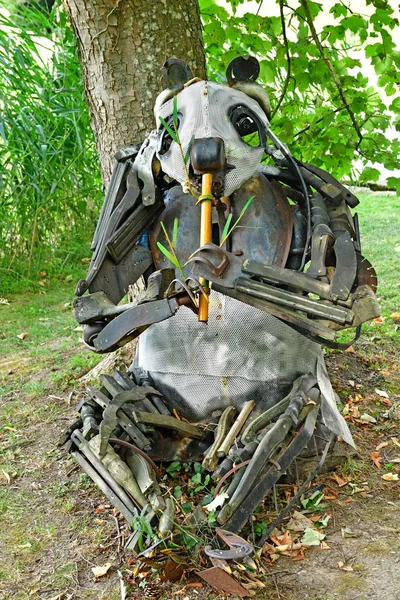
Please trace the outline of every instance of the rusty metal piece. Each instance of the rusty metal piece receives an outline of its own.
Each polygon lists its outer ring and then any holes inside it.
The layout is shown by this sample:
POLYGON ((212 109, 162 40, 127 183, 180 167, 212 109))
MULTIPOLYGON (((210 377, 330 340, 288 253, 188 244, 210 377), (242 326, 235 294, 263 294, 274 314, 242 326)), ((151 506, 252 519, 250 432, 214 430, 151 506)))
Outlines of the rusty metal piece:
POLYGON ((207 265, 211 272, 215 277, 220 277, 224 272, 228 266, 230 261, 228 256, 226 252, 211 242, 205 244, 199 248, 193 253, 189 259, 186 264, 193 262, 201 262, 207 265), (221 259, 219 264, 215 266, 207 257, 202 255, 214 252, 221 259))
POLYGON ((236 285, 237 291, 253 296, 296 311, 303 311, 309 315, 320 318, 329 320, 344 326, 346 323, 351 324, 353 316, 351 312, 328 301, 324 302, 296 294, 296 293, 272 287, 266 284, 243 278, 239 278, 236 285))
MULTIPOLYGON (((169 298, 173 297, 182 292, 182 290, 186 291, 193 304, 197 309, 198 303, 193 293, 193 291, 186 282, 179 279, 174 279, 169 285, 164 295, 169 298), (171 287, 176 283, 179 284, 181 289, 176 289, 170 292, 171 287)), ((204 290, 204 289, 200 286, 204 290)))
POLYGON ((135 338, 145 329, 150 325, 168 319, 176 313, 179 307, 178 302, 174 299, 163 299, 133 307, 124 312, 106 325, 93 341, 95 352, 101 353, 113 351, 125 343, 135 338))
POLYGON ((218 449, 217 454, 219 458, 227 455, 231 446, 233 445, 235 439, 239 434, 246 422, 251 412, 256 404, 253 400, 245 402, 236 420, 227 434, 225 438, 222 443, 218 449))
POLYGON ((371 263, 361 254, 357 252, 357 275, 356 279, 357 283, 357 286, 368 285, 372 289, 374 293, 377 291, 378 281, 377 275, 375 270, 371 263))
POLYGON ((223 412, 220 418, 216 429, 214 442, 205 455, 205 457, 202 464, 204 469, 212 471, 216 468, 218 461, 217 452, 233 420, 236 410, 234 406, 228 406, 223 412))
POLYGON ((220 528, 216 528, 215 532, 220 539, 229 549, 214 548, 210 545, 206 546, 204 549, 205 554, 209 557, 225 560, 239 560, 248 556, 255 552, 252 545, 241 537, 230 531, 220 528))
POLYGON ((138 421, 143 423, 176 431, 190 438, 201 439, 204 437, 204 431, 200 428, 187 422, 178 420, 175 417, 147 412, 137 412, 136 414, 138 421))
POLYGON ((336 259, 336 269, 332 279, 332 283, 331 285, 333 298, 334 297, 345 300, 347 299, 354 285, 357 272, 357 258, 352 239, 349 232, 347 230, 337 238, 334 247, 336 259))
POLYGON ((214 567, 201 571, 197 571, 196 574, 216 590, 219 594, 238 596, 242 598, 250 596, 251 594, 247 589, 242 586, 239 582, 226 572, 222 567, 214 567))

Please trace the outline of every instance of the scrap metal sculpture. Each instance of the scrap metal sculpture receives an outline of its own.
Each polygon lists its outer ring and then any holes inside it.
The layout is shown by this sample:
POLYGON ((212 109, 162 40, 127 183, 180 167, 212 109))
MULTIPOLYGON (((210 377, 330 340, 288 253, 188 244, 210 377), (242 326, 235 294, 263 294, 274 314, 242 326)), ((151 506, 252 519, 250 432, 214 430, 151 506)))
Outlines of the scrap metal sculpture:
POLYGON ((185 62, 170 58, 163 67, 166 88, 155 101, 156 128, 144 142, 119 151, 92 244, 93 256, 87 277, 78 283, 74 305, 77 321, 84 325, 84 341, 95 353, 111 352, 140 335, 136 358, 130 370, 101 376, 101 389, 91 387, 78 408, 80 417, 65 434, 74 457, 131 524, 138 509, 144 510, 161 539, 174 530, 175 502, 159 488, 157 461, 202 460, 203 468, 211 473, 222 504, 217 515, 218 525, 237 534, 260 503, 303 454, 315 448, 319 468, 337 436, 352 445, 352 437, 338 410, 322 356, 321 346, 344 347, 336 340, 337 332, 354 327, 358 337, 361 324, 380 315, 375 295, 377 281, 375 271, 361 253, 357 215, 350 214, 360 201, 325 170, 298 161, 270 129, 268 95, 257 82, 259 63, 252 57, 238 57, 227 66, 227 86, 193 78, 185 62), (122 302, 130 287, 143 276, 147 290, 133 302, 122 302))

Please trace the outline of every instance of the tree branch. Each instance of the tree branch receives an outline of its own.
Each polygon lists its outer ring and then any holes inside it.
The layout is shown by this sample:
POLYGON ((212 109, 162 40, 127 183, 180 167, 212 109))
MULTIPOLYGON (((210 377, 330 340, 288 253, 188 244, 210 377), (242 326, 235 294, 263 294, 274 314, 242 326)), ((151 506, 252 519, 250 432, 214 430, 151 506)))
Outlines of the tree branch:
POLYGON ((291 59, 286 31, 286 27, 283 9, 284 7, 284 0, 279 0, 280 16, 282 31, 283 38, 286 51, 287 67, 287 71, 286 76, 281 94, 277 104, 274 110, 271 115, 271 122, 275 115, 278 111, 281 105, 286 94, 291 76, 291 59))
POLYGON ((363 139, 363 136, 360 128, 356 120, 355 115, 347 101, 346 96, 339 78, 335 70, 320 41, 313 22, 312 16, 310 12, 307 0, 299 0, 305 12, 307 23, 310 29, 311 35, 332 77, 334 83, 337 89, 344 106, 348 113, 351 121, 359 139, 356 149, 358 149, 363 139))

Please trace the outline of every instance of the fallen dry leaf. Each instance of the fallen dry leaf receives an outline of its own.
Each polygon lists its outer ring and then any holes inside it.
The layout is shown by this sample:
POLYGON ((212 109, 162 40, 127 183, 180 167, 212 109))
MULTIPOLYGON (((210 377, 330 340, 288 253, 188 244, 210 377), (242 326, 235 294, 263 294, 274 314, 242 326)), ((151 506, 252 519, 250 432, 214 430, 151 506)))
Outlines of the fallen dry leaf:
POLYGON ((170 558, 169 557, 164 567, 163 572, 160 577, 162 581, 168 581, 175 582, 180 580, 184 574, 186 569, 185 565, 180 563, 176 563, 175 561, 170 558))
POLYGON ((351 344, 349 347, 345 349, 345 352, 348 353, 355 354, 355 350, 353 346, 351 344))
POLYGON ((27 338, 28 334, 28 332, 23 332, 19 334, 18 333, 17 338, 18 338, 22 340, 25 340, 27 338))
POLYGON ((371 324, 373 326, 379 326, 383 324, 385 319, 384 317, 378 317, 374 319, 371 324))
POLYGON ((365 413, 360 417, 359 421, 363 423, 370 423, 374 424, 377 423, 377 420, 372 416, 367 413, 365 413))
POLYGON ((398 447, 400 447, 400 443, 397 438, 398 437, 391 437, 391 439, 392 443, 398 447))
POLYGON ((379 452, 372 452, 371 454, 371 458, 377 468, 380 468, 381 466, 382 458, 379 454, 379 452))
POLYGON ((400 312, 395 312, 390 315, 391 320, 395 323, 400 323, 400 312))
POLYGON ((326 542, 322 541, 321 540, 320 546, 321 550, 329 550, 331 549, 326 542))
POLYGON ((107 574, 107 573, 111 567, 111 563, 106 563, 105 565, 101 566, 94 567, 91 569, 95 577, 101 577, 107 574))
POLYGON ((305 546, 319 546, 321 541, 327 536, 314 529, 308 528, 307 528, 304 533, 303 538, 302 536, 301 543, 305 546))
POLYGON ((389 397, 386 391, 375 388, 375 393, 382 397, 386 398, 390 398, 389 397))
POLYGON ((288 530, 296 532, 304 532, 308 527, 312 527, 313 525, 312 521, 304 515, 298 511, 294 511, 293 515, 287 526, 288 530))
POLYGON ((349 565, 347 565, 341 561, 339 561, 338 564, 339 569, 341 569, 343 571, 352 572, 353 570, 353 568, 349 565))
POLYGON ((4 476, 7 481, 8 485, 10 484, 11 480, 10 475, 3 469, 2 468, 2 472, 4 476))
POLYGON ((347 485, 351 480, 353 478, 349 477, 342 478, 335 473, 333 473, 329 478, 329 479, 333 479, 337 484, 339 487, 343 487, 347 485))
POLYGON ((399 481, 399 476, 396 472, 396 474, 392 473, 388 473, 383 475, 382 474, 382 479, 386 481, 390 481, 395 482, 399 481))
POLYGON ((376 451, 378 451, 383 448, 388 446, 389 444, 390 443, 386 441, 381 443, 376 447, 376 451))

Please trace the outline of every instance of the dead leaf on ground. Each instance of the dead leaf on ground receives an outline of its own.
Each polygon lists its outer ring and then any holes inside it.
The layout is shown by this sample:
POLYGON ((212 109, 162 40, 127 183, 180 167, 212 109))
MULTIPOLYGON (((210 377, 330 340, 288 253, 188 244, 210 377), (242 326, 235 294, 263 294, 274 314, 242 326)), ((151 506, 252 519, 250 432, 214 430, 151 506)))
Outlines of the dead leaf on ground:
POLYGON ((383 448, 388 446, 389 444, 390 443, 386 441, 381 443, 376 447, 376 451, 378 451, 383 448))
POLYGON ((383 475, 382 474, 382 479, 386 481, 390 481, 395 482, 399 481, 399 475, 394 473, 388 473, 383 475))
POLYGON ((9 485, 11 481, 11 478, 9 474, 3 469, 2 468, 2 473, 4 476, 8 484, 9 485))
POLYGON ((23 332, 19 334, 18 333, 17 338, 18 338, 22 340, 25 340, 28 336, 29 335, 28 332, 23 332))
POLYGON ((345 352, 348 353, 355 354, 355 350, 353 346, 351 344, 349 347, 345 349, 345 352))
POLYGON ((365 414, 362 414, 359 420, 360 422, 365 423, 369 423, 373 424, 377 423, 377 419, 367 413, 363 413, 365 414))
POLYGON ((395 323, 400 323, 400 312, 395 312, 390 315, 391 320, 395 323))
POLYGON ((294 511, 293 515, 287 526, 288 530, 296 532, 304 532, 308 528, 314 526, 311 520, 301 513, 297 511, 294 511))
POLYGON ((166 581, 175 582, 181 579, 185 572, 185 564, 177 563, 170 558, 166 562, 163 572, 160 577, 162 581, 166 581))
POLYGON ((321 533, 315 529, 309 528, 307 528, 304 533, 303 538, 302 536, 301 543, 305 546, 319 546, 321 541, 326 537, 326 535, 321 533))
POLYGON ((335 473, 333 473, 329 478, 329 479, 333 479, 337 484, 339 487, 343 487, 347 485, 352 479, 351 477, 343 477, 343 478, 339 476, 335 473))
POLYGON ((98 578, 103 576, 106 575, 111 567, 111 563, 106 563, 105 565, 101 566, 94 567, 91 569, 94 575, 98 578))
POLYGON ((384 317, 378 317, 374 319, 371 324, 373 326, 379 326, 383 324, 385 319, 384 317))
POLYGON ((0 305, 4 305, 9 306, 10 304, 9 300, 5 298, 1 297, 0 298, 0 305))
POLYGON ((321 550, 329 550, 332 548, 328 546, 329 545, 325 543, 327 542, 321 541, 320 546, 321 550))
POLYGON ((350 572, 354 571, 351 565, 347 565, 341 561, 339 561, 338 564, 339 569, 343 571, 350 572))
POLYGON ((390 398, 389 397, 386 391, 375 388, 375 393, 382 397, 386 398, 390 398))
POLYGON ((381 467, 381 463, 383 459, 379 454, 379 452, 372 452, 371 454, 371 458, 377 468, 379 468, 381 467))

